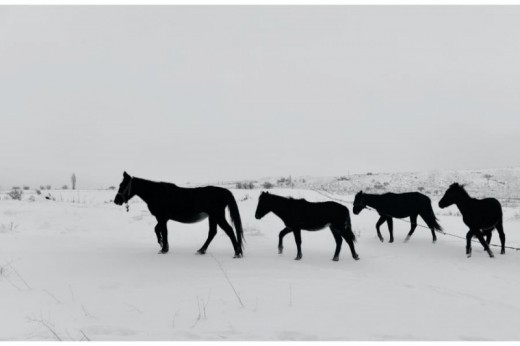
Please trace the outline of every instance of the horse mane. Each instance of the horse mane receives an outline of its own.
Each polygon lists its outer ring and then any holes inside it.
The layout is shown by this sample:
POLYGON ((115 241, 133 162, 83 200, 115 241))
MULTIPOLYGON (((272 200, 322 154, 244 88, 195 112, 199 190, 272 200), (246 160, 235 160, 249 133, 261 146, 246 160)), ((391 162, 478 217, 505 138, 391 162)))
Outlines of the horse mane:
POLYGON ((452 188, 453 188, 457 190, 461 193, 466 197, 470 198, 470 197, 469 193, 465 190, 465 186, 464 184, 454 183, 449 187, 452 188))
POLYGON ((167 182, 162 182, 154 181, 136 177, 132 177, 132 179, 137 179, 140 183, 144 183, 145 185, 158 186, 164 186, 173 187, 177 188, 178 186, 176 184, 167 182))
POLYGON ((287 197, 274 194, 266 193, 265 196, 274 197, 274 198, 279 200, 294 201, 307 201, 304 199, 296 199, 292 197, 287 197))

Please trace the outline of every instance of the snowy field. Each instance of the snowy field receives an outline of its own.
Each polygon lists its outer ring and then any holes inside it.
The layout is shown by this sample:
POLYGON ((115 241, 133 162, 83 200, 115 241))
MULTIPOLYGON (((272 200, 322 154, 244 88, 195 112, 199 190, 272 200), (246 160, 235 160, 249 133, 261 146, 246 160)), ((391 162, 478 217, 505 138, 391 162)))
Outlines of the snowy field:
MULTIPOLYGON (((437 243, 432 245, 430 231, 419 227, 409 243, 402 243, 410 224, 394 220, 396 243, 389 244, 386 225, 381 229, 386 243, 379 242, 374 227, 378 215, 366 209, 358 217, 351 214, 353 228, 358 237, 356 247, 361 259, 354 262, 345 243, 338 263, 331 261, 335 246, 331 231, 302 232, 303 260, 294 262, 296 252, 293 235, 285 237, 285 254, 277 255, 278 233, 284 226, 272 213, 260 221, 253 218, 259 190, 233 190, 239 206, 245 230, 245 258, 234 260, 230 241, 220 229, 205 257, 195 254, 207 237, 207 220, 190 226, 169 221, 170 253, 161 256, 153 229, 155 221, 141 200, 133 200, 129 211, 110 203, 115 191, 70 191, 53 202, 36 195, 34 201, 0 199, 0 340, 345 340, 520 340, 520 330, 516 322, 520 319, 520 253, 509 249, 503 257, 495 247, 496 258, 490 259, 476 243, 471 259, 466 258, 463 240, 441 235, 437 243), (226 271, 232 287, 218 264, 226 271)), ((440 211, 434 199, 434 209, 446 231, 463 236, 467 230, 454 206, 440 211)), ((520 246, 520 214, 517 207, 505 207, 505 229, 508 246, 520 246)), ((273 193, 324 202, 325 197, 313 191, 293 189, 273 189, 273 193)), ((353 195, 340 195, 341 199, 352 200, 353 195)), ((493 243, 499 242, 495 232, 493 243)))

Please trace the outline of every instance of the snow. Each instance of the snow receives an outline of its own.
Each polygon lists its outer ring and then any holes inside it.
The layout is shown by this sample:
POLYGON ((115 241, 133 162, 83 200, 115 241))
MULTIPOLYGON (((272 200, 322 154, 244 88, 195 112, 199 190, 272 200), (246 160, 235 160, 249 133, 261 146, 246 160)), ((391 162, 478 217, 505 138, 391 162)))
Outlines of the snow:
MULTIPOLYGON (((378 215, 366 209, 358 217, 351 214, 354 231, 359 235, 356 247, 361 259, 354 262, 345 243, 338 262, 331 261, 335 246, 330 230, 302 233, 303 260, 294 262, 296 251, 292 234, 285 237, 285 254, 277 255, 278 232, 284 227, 279 219, 271 213, 261 220, 253 218, 260 190, 232 190, 238 202, 245 230, 246 243, 244 259, 234 259, 231 244, 225 233, 220 230, 204 256, 194 254, 207 237, 207 221, 191 225, 169 222, 170 254, 160 255, 153 228, 156 222, 139 199, 132 200, 130 212, 111 203, 115 191, 68 191, 55 201, 46 200, 41 196, 20 201, 0 199, 0 340, 180 340, 519 340, 520 332, 515 322, 520 318, 520 278, 517 274, 520 253, 509 249, 503 257, 495 247, 495 259, 490 259, 479 244, 474 244, 473 257, 466 259, 463 240, 441 235, 437 243, 432 245, 430 230, 418 228, 409 242, 403 243, 410 224, 394 220, 396 243, 389 244, 386 225, 381 229, 386 243, 379 242, 374 227, 378 215), (219 262, 232 283, 232 287, 221 270, 219 262), (234 287, 245 307, 234 294, 234 287)), ((434 209, 442 225, 448 232, 463 236, 467 231, 455 207, 440 211, 434 196, 434 209)), ((508 246, 520 246, 518 206, 505 207, 505 229, 508 246)), ((325 197, 311 190, 299 189, 273 189, 272 193, 323 202, 325 197)), ((335 197, 351 201, 353 196, 336 193, 335 197)), ((493 243, 499 242, 495 233, 493 243)))

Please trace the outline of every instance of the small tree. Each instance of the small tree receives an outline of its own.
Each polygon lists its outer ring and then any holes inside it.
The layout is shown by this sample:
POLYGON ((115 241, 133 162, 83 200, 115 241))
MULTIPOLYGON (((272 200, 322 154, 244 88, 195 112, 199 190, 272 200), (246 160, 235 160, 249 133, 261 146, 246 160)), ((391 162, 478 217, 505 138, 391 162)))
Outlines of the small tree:
POLYGON ((63 190, 67 190, 68 189, 68 185, 63 185, 62 188, 63 190))
POLYGON ((71 185, 73 190, 77 189, 76 188, 76 176, 74 172, 71 177, 71 185))

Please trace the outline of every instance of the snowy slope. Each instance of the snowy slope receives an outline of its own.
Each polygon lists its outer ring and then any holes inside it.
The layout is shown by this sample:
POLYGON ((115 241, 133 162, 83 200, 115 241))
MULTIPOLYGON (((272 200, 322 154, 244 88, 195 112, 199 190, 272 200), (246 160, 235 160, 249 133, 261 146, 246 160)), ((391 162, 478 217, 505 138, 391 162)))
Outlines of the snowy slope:
MULTIPOLYGON (((71 203, 66 197, 59 201, 49 201, 38 197, 35 202, 0 200, 0 340, 145 340, 520 340, 520 332, 516 322, 520 317, 520 278, 517 274, 520 263, 520 252, 510 251, 491 260, 475 243, 473 258, 466 259, 462 240, 440 235, 437 244, 432 244, 430 232, 419 227, 409 243, 402 243, 410 225, 394 221, 396 244, 380 243, 375 234, 376 214, 367 210, 352 218, 353 227, 359 238, 356 247, 362 260, 354 261, 344 245, 339 262, 331 262, 335 243, 329 231, 303 232, 303 260, 294 262, 295 249, 293 236, 285 237, 285 254, 277 255, 277 236, 283 225, 275 216, 269 215, 257 221, 254 216, 259 190, 233 190, 241 212, 247 241, 244 259, 234 259, 229 239, 220 231, 204 257, 194 254, 207 237, 207 221, 192 225, 169 222, 171 253, 159 256, 153 228, 155 224, 144 204, 135 199, 129 212, 108 202, 114 195, 113 191, 81 191, 83 203, 71 203), (222 265, 243 303, 243 307, 216 261, 222 265)), ((440 212, 434 199, 434 207, 442 225, 451 233, 465 235, 466 229, 454 207, 440 212)), ((517 208, 507 208, 505 226, 508 246, 520 246, 520 215, 517 208)), ((313 191, 294 189, 274 189, 273 193, 322 201, 325 197, 313 191)), ((353 195, 335 195, 346 200, 353 200, 353 195)), ((388 240, 388 232, 383 225, 383 234, 388 240)))
MULTIPOLYGON (((499 198, 520 200, 520 166, 511 168, 503 168, 471 170, 437 171, 407 172, 381 173, 346 174, 334 177, 312 177, 308 176, 298 177, 291 177, 291 186, 302 189, 324 189, 328 191, 339 192, 346 194, 354 194, 361 190, 372 193, 420 191, 430 196, 441 196, 451 183, 458 182, 467 185, 466 189, 476 197, 493 196, 499 198)), ((257 180, 259 188, 266 181, 276 184, 281 177, 269 177, 257 180)))

